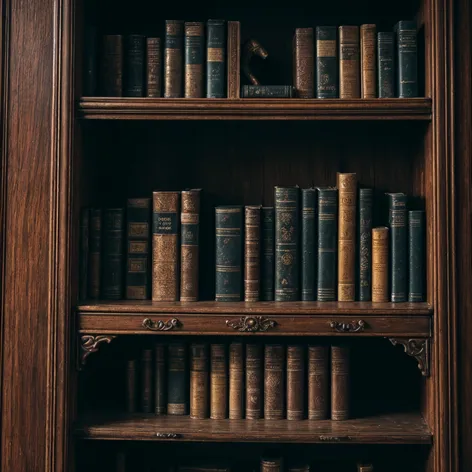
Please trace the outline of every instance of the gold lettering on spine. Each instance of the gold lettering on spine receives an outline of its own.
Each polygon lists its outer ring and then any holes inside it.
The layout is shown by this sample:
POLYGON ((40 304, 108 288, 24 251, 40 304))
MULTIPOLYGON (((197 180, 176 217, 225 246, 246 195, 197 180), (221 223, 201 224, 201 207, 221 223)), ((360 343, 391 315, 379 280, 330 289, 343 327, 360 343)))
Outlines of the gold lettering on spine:
POLYGON ((207 48, 207 61, 210 62, 223 62, 224 59, 223 54, 223 49, 221 48, 207 48))
POLYGON ((361 94, 362 98, 376 98, 376 76, 377 78, 376 69, 376 25, 372 24, 366 24, 361 26, 361 65, 361 94))

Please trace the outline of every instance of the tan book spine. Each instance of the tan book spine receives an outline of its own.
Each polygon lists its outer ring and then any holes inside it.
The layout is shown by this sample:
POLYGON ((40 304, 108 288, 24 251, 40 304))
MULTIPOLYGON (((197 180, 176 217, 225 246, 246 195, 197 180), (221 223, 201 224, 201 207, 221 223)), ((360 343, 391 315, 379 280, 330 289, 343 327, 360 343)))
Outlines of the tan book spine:
POLYGON ((261 206, 247 206, 245 209, 245 254, 244 277, 244 297, 245 301, 250 302, 259 301, 260 287, 260 235, 261 223, 260 219, 261 213, 261 206))
POLYGON ((165 33, 164 62, 164 98, 181 98, 183 95, 183 80, 184 58, 184 22, 181 20, 166 20, 165 33))
POLYGON ((240 21, 228 21, 227 25, 228 29, 227 54, 228 58, 227 84, 228 98, 232 99, 236 99, 240 98, 240 63, 241 55, 240 32, 240 21))
POLYGON ((287 420, 300 420, 304 418, 304 414, 305 368, 305 352, 303 346, 297 345, 292 345, 287 347, 287 420))
POLYGON ((142 353, 141 366, 141 410, 146 413, 152 412, 152 350, 148 349, 144 349, 142 353))
POLYGON ((389 300, 388 282, 389 262, 389 229, 386 227, 372 228, 372 302, 388 302, 389 300))
POLYGON ((279 344, 265 344, 264 374, 264 419, 275 420, 284 419, 284 406, 285 400, 284 396, 285 390, 284 386, 285 356, 285 350, 283 345, 279 344))
POLYGON ((192 418, 201 419, 208 418, 209 388, 209 372, 208 345, 193 343, 191 347, 190 385, 190 417, 192 418))
POLYGON ((118 452, 116 455, 116 459, 115 463, 116 467, 116 472, 126 472, 126 456, 124 452, 118 452))
POLYGON ((314 28, 296 28, 293 42, 293 81, 298 97, 306 99, 310 98, 314 98, 315 83, 315 71, 314 62, 315 58, 314 45, 314 28))
POLYGON ((154 405, 154 410, 156 415, 164 415, 166 412, 166 375, 165 370, 166 366, 165 351, 165 346, 162 344, 156 344, 154 352, 155 352, 155 364, 154 387, 154 396, 155 400, 154 405))
POLYGON ((376 87, 377 80, 376 65, 376 24, 365 24, 360 26, 360 43, 361 65, 361 97, 367 99, 377 98, 376 87))
POLYGON ((261 472, 283 472, 283 460, 281 457, 277 458, 271 458, 273 457, 269 458, 261 458, 260 469, 261 472))
POLYGON ((339 69, 340 91, 339 97, 342 99, 360 98, 360 72, 359 49, 359 26, 339 26, 339 38, 340 58, 339 69))
POLYGON ((355 297, 356 241, 356 211, 357 189, 357 177, 355 173, 337 173, 337 185, 339 193, 338 234, 338 301, 355 301, 355 297))
POLYGON ((146 91, 147 97, 153 97, 151 98, 161 97, 162 93, 162 82, 161 78, 162 74, 161 49, 161 38, 146 38, 147 46, 146 77, 147 86, 146 91))
POLYGON ((229 419, 242 419, 244 415, 244 347, 243 343, 231 343, 229 347, 229 419))
POLYGON ((246 419, 258 419, 262 418, 262 387, 263 369, 262 346, 258 344, 247 344, 246 347, 246 419))
POLYGON ((211 402, 210 417, 213 419, 225 419, 227 416, 228 390, 227 386, 228 380, 227 361, 226 346, 223 344, 211 344, 211 402))
POLYGON ((126 377, 126 393, 127 413, 133 413, 137 411, 137 400, 136 396, 137 376, 137 366, 136 360, 128 360, 127 362, 126 377))
POLYGON ((350 397, 350 351, 348 346, 331 346, 331 419, 335 421, 345 420, 349 419, 350 411, 349 405, 350 397))
POLYGON ((308 418, 311 420, 323 420, 328 419, 329 391, 329 362, 328 347, 324 346, 308 346, 308 418))

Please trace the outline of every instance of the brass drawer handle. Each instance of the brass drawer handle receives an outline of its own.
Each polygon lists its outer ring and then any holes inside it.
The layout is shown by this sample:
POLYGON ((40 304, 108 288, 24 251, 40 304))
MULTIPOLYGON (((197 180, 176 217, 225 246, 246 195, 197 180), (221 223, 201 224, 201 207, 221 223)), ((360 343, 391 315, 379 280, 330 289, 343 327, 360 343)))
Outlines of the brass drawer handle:
POLYGON ((160 439, 179 439, 183 436, 181 434, 175 433, 156 433, 156 437, 160 439))
POLYGON ((176 318, 171 319, 167 321, 160 320, 154 321, 148 318, 143 320, 142 325, 146 329, 154 331, 169 331, 181 327, 182 323, 176 318))
POLYGON ((330 322, 330 327, 334 330, 341 333, 355 333, 364 331, 366 324, 364 320, 358 320, 360 321, 355 321, 348 323, 333 321, 330 322))
POLYGON ((226 325, 231 328, 240 332, 265 332, 273 328, 277 325, 277 322, 274 320, 260 316, 244 316, 246 317, 235 318, 237 319, 226 320, 226 325))

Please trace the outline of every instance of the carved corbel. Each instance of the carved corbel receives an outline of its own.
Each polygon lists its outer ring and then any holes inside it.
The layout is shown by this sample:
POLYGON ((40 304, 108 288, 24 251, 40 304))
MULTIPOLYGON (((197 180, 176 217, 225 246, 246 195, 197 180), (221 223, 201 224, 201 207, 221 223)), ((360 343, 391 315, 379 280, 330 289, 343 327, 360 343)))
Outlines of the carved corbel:
POLYGON ((102 344, 105 343, 109 344, 113 340, 117 337, 114 335, 96 335, 89 334, 85 335, 82 335, 80 339, 80 350, 79 357, 80 361, 78 366, 80 370, 83 365, 85 365, 87 359, 90 354, 97 352, 102 344))
POLYGON ((403 346, 405 353, 410 356, 415 358, 418 362, 418 366, 423 376, 428 377, 430 374, 430 338, 389 338, 390 342, 394 345, 399 345, 403 346))

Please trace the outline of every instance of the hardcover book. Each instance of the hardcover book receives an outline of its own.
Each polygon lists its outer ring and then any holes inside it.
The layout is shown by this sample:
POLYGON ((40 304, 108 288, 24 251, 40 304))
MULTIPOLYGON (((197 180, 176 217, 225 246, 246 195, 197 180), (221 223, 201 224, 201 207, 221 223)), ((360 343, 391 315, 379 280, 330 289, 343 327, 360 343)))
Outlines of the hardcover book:
POLYGON ((275 228, 274 224, 275 220, 275 212, 273 207, 262 207, 262 230, 261 237, 262 241, 261 262, 261 301, 274 301, 274 269, 275 247, 275 228))
POLYGON ((141 366, 141 410, 146 413, 150 413, 153 407, 152 402, 152 350, 148 349, 144 349, 142 353, 141 366))
POLYGON ((316 283, 316 221, 317 199, 317 191, 313 188, 302 189, 301 193, 302 207, 301 230, 301 301, 315 301, 316 283))
POLYGON ((155 356, 154 391, 154 410, 156 415, 164 415, 166 412, 166 365, 165 346, 159 343, 155 345, 155 350, 154 348, 155 356))
POLYGON ((231 343, 229 347, 229 419, 242 419, 244 415, 244 344, 237 342, 239 343, 231 343))
POLYGON ((284 468, 283 463, 283 459, 280 457, 263 457, 262 459, 261 457, 260 471, 263 472, 283 472, 284 468))
POLYGON ((94 208, 90 210, 90 222, 89 245, 88 283, 88 296, 92 299, 99 299, 101 292, 101 263, 102 241, 102 210, 100 209, 94 208))
POLYGON ((395 26, 395 31, 397 35, 397 59, 398 67, 397 80, 398 98, 409 98, 418 96, 418 71, 417 73, 418 63, 417 27, 415 21, 399 21, 395 26))
POLYGON ((378 81, 378 94, 379 98, 393 98, 395 95, 395 88, 394 84, 395 78, 395 57, 394 53, 395 43, 395 37, 393 32, 379 32, 377 36, 377 45, 378 53, 377 57, 378 81))
POLYGON ((204 76, 203 72, 204 68, 205 44, 205 28, 203 23, 199 22, 185 22, 185 98, 200 98, 204 96, 204 76))
POLYGON ((350 413, 350 351, 349 347, 340 345, 338 346, 331 346, 331 419, 335 421, 345 420, 349 419, 350 413))
POLYGON ((147 56, 146 65, 146 81, 147 85, 146 90, 146 96, 154 98, 161 97, 162 93, 162 83, 161 77, 162 73, 161 42, 161 38, 152 38, 148 37, 146 41, 147 45, 146 52, 147 56))
POLYGON ((358 226, 359 230, 358 234, 359 246, 358 276, 359 284, 359 301, 371 301, 372 287, 371 281, 372 277, 372 220, 373 192, 371 188, 363 188, 359 190, 359 222, 358 226))
POLYGON ((316 79, 317 98, 327 99, 328 98, 337 98, 338 94, 338 69, 337 46, 337 28, 334 26, 318 26, 316 29, 316 79))
POLYGON ((102 49, 101 72, 100 76, 101 86, 101 93, 106 97, 121 97, 123 94, 123 39, 122 35, 107 35, 103 37, 102 49))
POLYGON ((126 51, 125 74, 125 96, 130 97, 143 97, 145 90, 145 73, 145 37, 141 35, 134 34, 126 36, 126 51))
POLYGON ((302 420, 304 417, 304 400, 305 384, 304 380, 305 376, 305 352, 303 346, 299 345, 289 345, 287 348, 287 420, 302 420))
POLYGON ((187 361, 187 346, 183 343, 170 343, 168 347, 168 362, 167 385, 168 389, 167 394, 167 415, 186 415, 187 413, 188 398, 187 383, 188 370, 187 361))
POLYGON ((241 95, 242 93, 242 98, 295 98, 295 90, 293 86, 287 85, 243 85, 241 95))
POLYGON ((128 413, 135 413, 137 410, 137 399, 136 395, 137 379, 137 371, 136 360, 128 360, 126 364, 126 407, 128 413))
POLYGON ((409 287, 408 302, 420 302, 424 301, 425 297, 424 281, 425 277, 425 211, 408 211, 409 231, 409 287))
POLYGON ((245 206, 245 238, 244 242, 245 252, 244 277, 244 300, 247 302, 259 301, 260 283, 260 252, 261 206, 245 206))
POLYGON ((314 98, 314 79, 315 75, 314 66, 314 32, 313 28, 296 28, 293 40, 293 83, 298 97, 306 99, 309 98, 314 98))
POLYGON ((360 83, 359 43, 359 26, 339 26, 339 40, 340 56, 339 70, 340 90, 339 97, 343 99, 361 98, 360 83))
POLYGON ((262 346, 259 344, 247 344, 246 347, 246 419, 258 419, 262 417, 262 390, 263 368, 262 346))
POLYGON ((360 28, 360 43, 361 65, 361 97, 367 99, 377 98, 376 76, 377 78, 376 67, 376 24, 363 24, 360 28))
POLYGON ((313 420, 323 420, 328 419, 329 391, 329 358, 328 347, 322 345, 308 346, 308 419, 313 420))
POLYGON ((225 419, 227 415, 228 381, 227 357, 226 346, 225 344, 211 344, 211 396, 210 417, 213 419, 225 419))
POLYGON ((284 419, 285 391, 285 350, 283 345, 279 344, 266 344, 264 356, 264 418, 270 420, 284 419))
POLYGON ((209 362, 208 345, 203 343, 195 343, 191 345, 190 385, 190 417, 199 419, 208 418, 209 394, 209 362))
POLYGON ((387 227, 372 228, 372 302, 385 302, 389 301, 388 281, 389 255, 389 231, 387 227))
POLYGON ((211 19, 207 23, 207 98, 226 98, 226 24, 225 20, 211 19))
POLYGON ((183 50, 184 36, 184 22, 180 20, 166 20, 165 37, 164 62, 164 98, 179 98, 183 96, 183 66, 184 54, 183 50))
POLYGON ((227 54, 228 58, 227 83, 228 98, 233 99, 240 98, 240 68, 241 50, 240 27, 240 21, 228 21, 228 49, 227 54))

